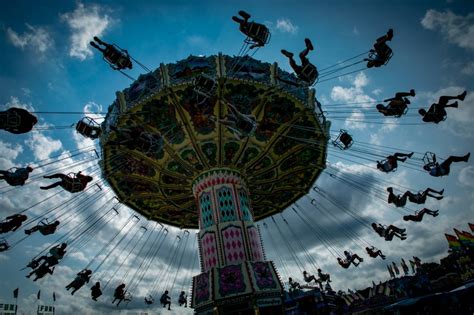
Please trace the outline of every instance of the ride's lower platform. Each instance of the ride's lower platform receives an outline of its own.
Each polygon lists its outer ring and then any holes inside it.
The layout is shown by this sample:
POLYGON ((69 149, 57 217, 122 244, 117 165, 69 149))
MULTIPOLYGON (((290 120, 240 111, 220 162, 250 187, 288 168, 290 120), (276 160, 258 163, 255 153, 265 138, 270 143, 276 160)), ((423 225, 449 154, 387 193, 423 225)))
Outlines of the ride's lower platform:
POLYGON ((271 261, 246 261, 246 262, 225 266, 221 268, 215 267, 206 272, 201 273, 193 278, 192 306, 195 310, 195 314, 209 315, 226 314, 284 314, 282 290, 282 286, 275 268, 271 261))

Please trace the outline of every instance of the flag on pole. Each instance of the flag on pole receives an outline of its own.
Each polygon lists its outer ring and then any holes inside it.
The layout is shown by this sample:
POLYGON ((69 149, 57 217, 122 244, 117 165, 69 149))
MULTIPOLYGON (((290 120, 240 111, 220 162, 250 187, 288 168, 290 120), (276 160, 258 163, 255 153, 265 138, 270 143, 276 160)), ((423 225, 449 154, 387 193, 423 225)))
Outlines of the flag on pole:
POLYGON ((445 232, 445 236, 448 242, 448 245, 450 249, 454 251, 458 251, 461 247, 461 244, 459 240, 456 236, 450 234, 446 234, 445 232))
POLYGON ((472 247, 472 244, 474 244, 474 235, 468 232, 463 230, 462 232, 465 237, 470 241, 472 247))
POLYGON ((39 301, 41 294, 41 290, 39 290, 37 294, 37 298, 39 301))
POLYGON ((413 259, 417 268, 421 268, 421 259, 416 256, 413 256, 413 259))
POLYGON ((403 258, 401 258, 401 264, 403 271, 405 275, 408 275, 409 271, 409 268, 403 258))
POLYGON ((389 265, 391 264, 387 265, 387 268, 389 272, 391 278, 395 278, 395 275, 391 265, 389 265))
POLYGON ((460 243, 464 246, 468 247, 472 246, 473 242, 471 240, 472 235, 469 233, 463 231, 463 232, 460 231, 456 229, 453 229, 458 237, 460 243))
POLYGON ((19 288, 17 288, 13 291, 13 295, 15 299, 17 299, 19 294, 19 288))
POLYGON ((398 274, 399 276, 400 272, 398 268, 396 263, 394 262, 392 262, 394 272, 395 272, 397 276, 398 274))
POLYGON ((411 268, 413 275, 416 271, 415 272, 415 267, 416 265, 414 261, 410 260, 409 260, 411 267, 411 268))

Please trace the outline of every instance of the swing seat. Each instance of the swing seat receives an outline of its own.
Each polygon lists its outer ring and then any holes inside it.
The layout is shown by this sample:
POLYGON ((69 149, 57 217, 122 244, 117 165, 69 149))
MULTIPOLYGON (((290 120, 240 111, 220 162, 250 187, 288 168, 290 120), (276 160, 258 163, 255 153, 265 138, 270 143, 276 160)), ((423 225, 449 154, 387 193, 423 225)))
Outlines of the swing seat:
POLYGON ((254 47, 263 47, 264 45, 269 43, 270 39, 270 32, 268 28, 264 25, 259 23, 253 22, 248 22, 248 26, 240 30, 248 37, 245 41, 246 44, 250 44, 254 47))
POLYGON ((436 162, 435 161, 435 154, 432 152, 427 151, 422 158, 423 164, 424 162, 424 167, 430 167, 434 166, 436 162))
POLYGON ((0 118, 0 126, 5 129, 16 128, 20 126, 21 124, 21 117, 17 112, 13 111, 9 110, 11 111, 6 111, 1 113, 0 118))
POLYGON ((195 92, 206 97, 210 97, 215 92, 216 88, 216 82, 210 77, 205 75, 199 74, 201 75, 196 76, 194 80, 193 81, 193 88, 195 92))
MULTIPOLYGON (((395 172, 397 169, 397 167, 392 168, 390 171, 381 170, 384 172, 387 173, 395 172)), ((386 165, 384 164, 388 163, 388 159, 383 159, 385 160, 381 160, 380 163, 382 165, 386 165)))
POLYGON ((298 78, 302 81, 306 83, 308 85, 313 85, 314 83, 318 78, 319 73, 318 72, 316 66, 310 63, 305 64, 302 69, 300 74, 298 74, 298 78))
POLYGON ((75 175, 75 173, 72 178, 71 175, 68 174, 68 179, 65 180, 65 189, 70 192, 73 193, 82 191, 84 188, 83 184, 82 183, 75 175))
POLYGON ((405 103, 405 105, 401 107, 401 112, 397 115, 395 115, 395 117, 400 118, 402 116, 406 115, 408 112, 408 107, 405 103))
POLYGON ((342 150, 346 150, 350 148, 354 142, 352 136, 348 134, 346 130, 342 129, 341 129, 339 134, 335 140, 331 142, 334 143, 332 144, 342 150))
POLYGON ((392 50, 388 45, 384 45, 384 46, 380 48, 378 52, 372 49, 369 53, 368 59, 376 63, 374 66, 379 67, 383 65, 387 65, 393 55, 393 51, 392 50))
POLYGON ((95 120, 91 118, 86 116, 77 122, 76 127, 76 131, 83 136, 89 138, 93 139, 97 139, 101 135, 102 131, 100 126, 95 120))
POLYGON ((133 65, 131 61, 130 55, 122 49, 116 45, 114 43, 114 48, 109 50, 104 53, 103 59, 115 70, 122 70, 126 68, 132 69, 133 65))

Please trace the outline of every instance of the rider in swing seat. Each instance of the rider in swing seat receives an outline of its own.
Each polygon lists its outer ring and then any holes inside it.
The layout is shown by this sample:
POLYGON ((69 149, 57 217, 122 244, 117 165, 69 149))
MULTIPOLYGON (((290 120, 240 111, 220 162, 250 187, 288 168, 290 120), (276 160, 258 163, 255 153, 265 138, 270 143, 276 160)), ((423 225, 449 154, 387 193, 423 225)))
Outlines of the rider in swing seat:
POLYGON ((100 282, 96 282, 94 286, 91 287, 91 298, 95 301, 97 301, 97 298, 101 296, 102 294, 102 292, 100 286, 100 282))
POLYGON ((392 40, 393 36, 393 29, 389 29, 386 34, 378 38, 373 46, 374 49, 370 51, 369 58, 363 60, 367 62, 367 67, 370 68, 375 67, 379 67, 385 65, 390 59, 392 55, 392 49, 388 46, 386 42, 392 40))
POLYGON ((433 154, 432 161, 429 163, 423 166, 424 170, 428 171, 431 176, 438 177, 448 175, 450 172, 450 167, 453 162, 468 162, 468 161, 470 157, 470 152, 463 156, 451 156, 449 157, 444 161, 440 164, 436 161, 436 156, 437 155, 433 154))
POLYGON ((186 307, 187 307, 187 296, 185 295, 185 291, 181 291, 181 292, 178 299, 179 306, 185 305, 183 306, 186 307))
POLYGON ((78 273, 77 274, 76 278, 70 283, 65 288, 69 291, 70 287, 74 289, 71 291, 71 295, 74 295, 75 292, 81 288, 84 284, 89 282, 92 272, 92 271, 88 269, 84 269, 78 273))
POLYGON ((169 295, 167 289, 163 294, 160 299, 160 303, 161 303, 163 307, 167 307, 165 306, 168 305, 168 310, 170 310, 171 303, 171 299, 169 295))
POLYGON ((377 161, 377 169, 383 172, 388 173, 389 173, 395 170, 398 166, 398 161, 405 162, 407 158, 411 158, 412 157, 414 153, 412 152, 408 154, 400 153, 397 152, 392 155, 388 156, 384 161, 377 161))
POLYGON ((419 109, 419 113, 423 118, 423 122, 432 122, 437 124, 442 121, 446 119, 447 115, 445 108, 451 107, 454 108, 458 108, 458 103, 457 101, 451 104, 448 104, 449 101, 455 99, 462 101, 464 100, 467 94, 467 91, 464 91, 463 93, 456 96, 441 96, 438 101, 438 103, 433 103, 427 112, 425 109, 419 109))
POLYGON ((406 234, 405 229, 399 228, 393 225, 388 225, 390 226, 386 227, 380 224, 374 223, 371 224, 371 225, 375 232, 381 237, 382 237, 387 241, 392 241, 394 236, 398 237, 402 240, 406 240, 406 234))
POLYGON ((251 49, 258 47, 263 47, 267 42, 268 44, 270 34, 268 29, 265 25, 258 23, 254 22, 250 22, 249 19, 251 16, 250 14, 244 11, 239 11, 238 14, 242 17, 233 16, 232 20, 239 23, 239 30, 251 40, 246 43, 252 43, 252 45, 248 48, 251 49))
POLYGON ((125 284, 122 283, 115 289, 114 294, 114 299, 112 302, 113 305, 117 299, 118 300, 117 307, 118 307, 121 302, 125 299, 125 284))
POLYGON ((47 235, 54 234, 57 228, 57 227, 60 223, 60 221, 56 221, 52 223, 46 223, 42 221, 42 222, 35 226, 30 229, 25 229, 25 234, 29 235, 37 231, 38 231, 43 235, 47 235))
POLYGON ((306 84, 311 85, 317 80, 319 74, 316 67, 311 63, 307 57, 308 53, 314 49, 314 48, 310 39, 306 38, 305 41, 306 48, 299 54, 300 62, 301 60, 301 65, 297 65, 295 60, 293 59, 294 54, 286 50, 281 50, 281 53, 289 59, 290 65, 296 74, 298 78, 306 83, 306 84))
POLYGON ((33 126, 38 122, 37 118, 26 110, 22 108, 11 107, 5 111, 0 111, 0 128, 14 134, 21 134, 26 133, 32 130, 33 126))
POLYGON ((33 172, 33 168, 29 166, 28 166, 24 168, 13 168, 9 170, 0 170, 0 180, 4 180, 11 186, 23 186, 28 178, 29 178, 29 173, 33 172))
POLYGON ((382 251, 378 249, 373 246, 369 247, 366 247, 366 251, 367 253, 371 258, 375 258, 379 256, 384 260, 387 258, 385 257, 387 256, 383 255, 382 251))
POLYGON ((0 222, 0 234, 5 233, 12 231, 15 231, 20 228, 23 223, 23 222, 27 220, 27 216, 22 214, 16 214, 6 217, 4 221, 0 222))
POLYGON ((419 211, 420 212, 415 212, 415 214, 413 215, 409 215, 403 216, 403 220, 408 221, 421 222, 425 214, 435 217, 439 215, 439 210, 430 210, 426 208, 424 208, 419 211))
POLYGON ((82 175, 80 171, 72 177, 68 175, 60 174, 60 173, 42 177, 50 179, 57 178, 61 179, 61 180, 48 186, 41 186, 40 189, 47 190, 55 187, 60 186, 64 189, 69 192, 74 193, 82 191, 86 188, 87 184, 93 180, 92 176, 82 175))
POLYGON ((133 66, 129 55, 127 50, 120 49, 115 45, 109 44, 101 40, 97 37, 94 37, 94 41, 90 41, 90 45, 97 49, 102 53, 104 58, 110 65, 114 70, 132 69, 133 66))
POLYGON ((411 88, 410 92, 397 92, 395 97, 383 100, 390 103, 386 107, 382 104, 377 104, 376 109, 385 116, 391 116, 400 117, 404 114, 408 104, 411 102, 407 98, 407 96, 415 96, 415 90, 411 88))

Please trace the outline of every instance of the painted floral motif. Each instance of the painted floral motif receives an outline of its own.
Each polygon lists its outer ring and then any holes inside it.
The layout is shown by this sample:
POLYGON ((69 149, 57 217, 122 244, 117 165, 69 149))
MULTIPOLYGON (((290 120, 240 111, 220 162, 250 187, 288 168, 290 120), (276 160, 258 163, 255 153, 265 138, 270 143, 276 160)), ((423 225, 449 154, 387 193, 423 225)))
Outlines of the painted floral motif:
POLYGON ((231 294, 235 294, 245 292, 246 288, 246 284, 245 283, 241 265, 230 265, 223 268, 218 269, 219 273, 219 292, 222 297, 224 297, 231 294))
POLYGON ((202 273, 194 278, 196 279, 195 300, 197 305, 210 299, 210 295, 209 276, 209 272, 204 272, 206 273, 202 273))
POLYGON ((271 270, 269 263, 265 262, 254 262, 256 263, 251 263, 253 271, 257 286, 261 289, 273 289, 277 288, 277 284, 274 279, 271 270))

